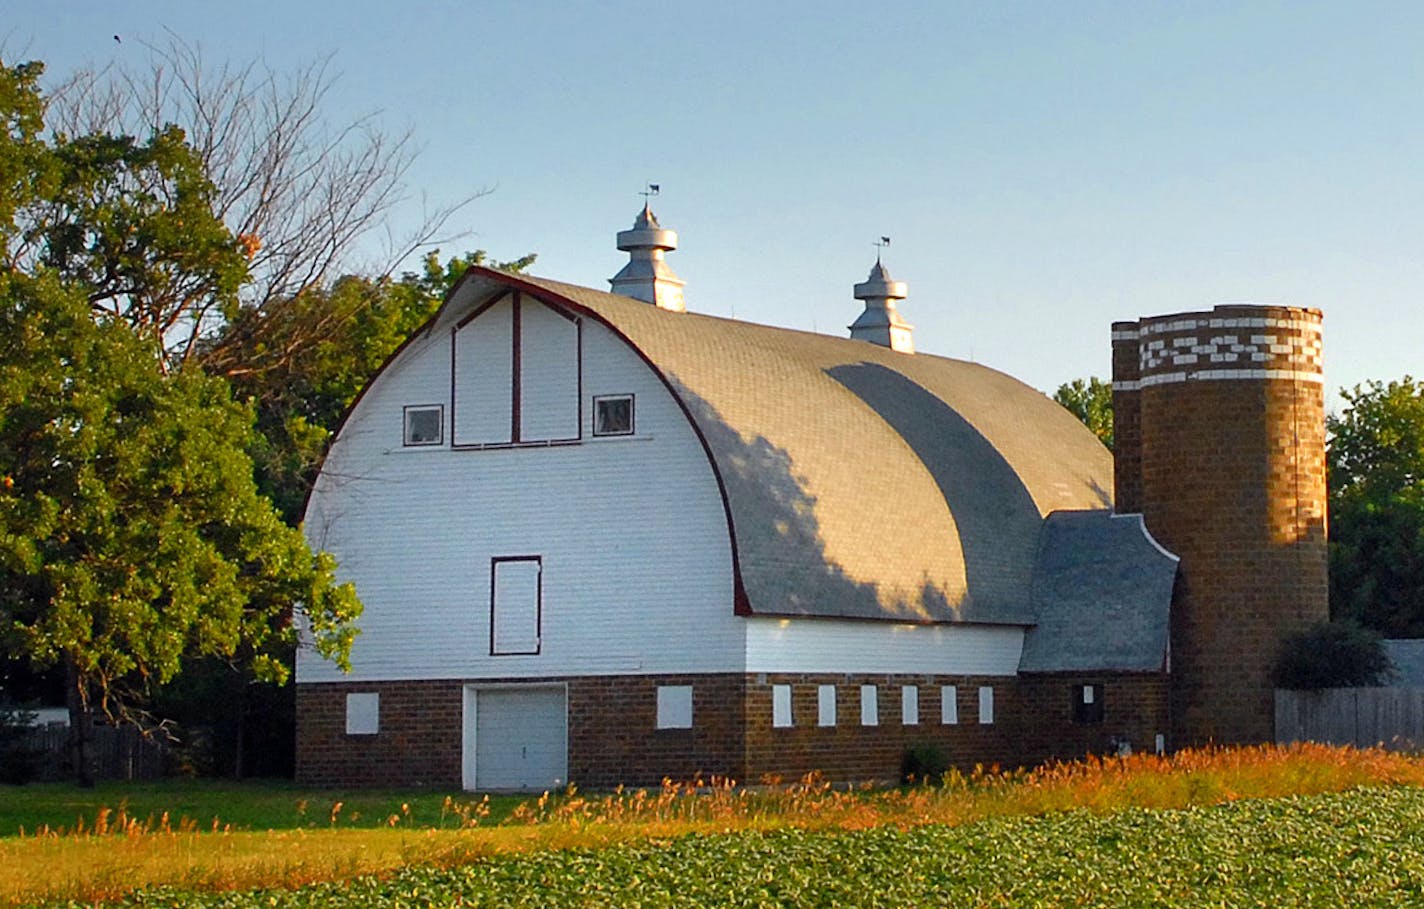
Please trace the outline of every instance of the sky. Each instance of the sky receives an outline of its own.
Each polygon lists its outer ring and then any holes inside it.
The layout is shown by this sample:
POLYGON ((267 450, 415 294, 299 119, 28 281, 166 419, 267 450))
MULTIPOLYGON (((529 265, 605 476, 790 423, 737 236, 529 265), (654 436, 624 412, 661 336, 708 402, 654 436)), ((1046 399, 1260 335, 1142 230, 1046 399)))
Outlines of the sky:
POLYGON ((1327 405, 1339 409, 1338 389, 1424 372, 1424 4, 1413 2, 837 2, 401 2, 105 2, 0 0, 0 47, 8 60, 41 59, 56 79, 80 67, 145 61, 148 43, 176 35, 214 63, 259 60, 282 73, 328 57, 333 83, 326 110, 333 123, 368 114, 392 134, 409 130, 423 151, 407 177, 412 203, 397 216, 397 229, 429 206, 490 190, 458 215, 446 254, 482 247, 499 260, 537 252, 535 274, 602 289, 624 261, 613 234, 631 226, 648 182, 661 186, 653 210, 681 239, 668 262, 685 281, 689 310, 839 335, 861 310, 851 286, 866 279, 880 236, 892 237, 883 261, 910 292, 902 306, 919 351, 979 361, 1048 392, 1072 378, 1110 375, 1110 322, 1245 301, 1315 307, 1324 311, 1327 405))

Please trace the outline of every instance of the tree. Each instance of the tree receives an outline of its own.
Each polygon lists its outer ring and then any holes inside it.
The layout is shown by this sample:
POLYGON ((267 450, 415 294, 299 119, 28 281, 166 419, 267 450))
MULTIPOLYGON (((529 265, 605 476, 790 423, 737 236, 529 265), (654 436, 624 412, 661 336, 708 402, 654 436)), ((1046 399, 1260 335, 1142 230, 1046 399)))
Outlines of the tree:
POLYGON ((151 323, 133 315, 164 295, 220 297, 241 281, 244 265, 239 246, 205 203, 213 197, 198 160, 171 129, 145 140, 107 135, 42 139, 44 104, 36 85, 40 65, 0 65, 0 253, 8 267, 0 275, 0 651, 39 670, 64 667, 73 722, 76 772, 86 780, 85 731, 93 708, 117 720, 136 718, 149 691, 170 680, 188 662, 208 655, 243 662, 261 679, 284 680, 290 671, 281 656, 297 639, 292 610, 298 607, 317 652, 344 664, 360 607, 351 588, 334 582, 332 559, 312 550, 257 491, 247 450, 255 444, 251 410, 233 403, 226 382, 194 370, 176 371, 156 347, 151 323))
MULTIPOLYGON (((163 326, 167 355, 174 364, 198 361, 211 373, 227 375, 277 367, 324 340, 323 325, 282 312, 352 268, 357 244, 388 226, 387 216, 409 198, 403 181, 417 153, 410 135, 383 132, 373 113, 335 124, 323 115, 323 103, 333 83, 325 61, 316 61, 289 73, 280 73, 258 63, 209 65, 199 48, 171 35, 163 45, 147 45, 150 57, 145 65, 76 72, 55 90, 52 121, 68 135, 150 135, 179 126, 213 190, 212 208, 249 259, 248 280, 231 297, 170 299, 154 322, 163 326), (247 358, 259 341, 264 348, 260 362, 247 358), (230 322, 242 322, 242 332, 224 331, 230 322)), ((421 222, 403 238, 386 233, 384 261, 363 271, 386 277, 413 251, 432 242, 452 217, 485 191, 477 190, 450 204, 427 210, 421 222)))
POLYGON ((1351 622, 1327 622, 1318 624, 1285 640, 1274 672, 1274 682, 1277 687, 1298 690, 1317 690, 1336 687, 1370 687, 1385 684, 1394 673, 1394 668, 1379 634, 1351 622))
POLYGON ((1111 385, 1094 376, 1087 380, 1077 379, 1059 386, 1053 396, 1054 400, 1070 411, 1101 440, 1106 447, 1113 449, 1113 414, 1111 385))
POLYGON ((1341 393, 1348 406, 1327 418, 1331 578, 1330 604, 1332 617, 1352 619, 1389 637, 1424 637, 1424 455, 1424 388, 1407 375, 1397 382, 1372 381, 1341 393))

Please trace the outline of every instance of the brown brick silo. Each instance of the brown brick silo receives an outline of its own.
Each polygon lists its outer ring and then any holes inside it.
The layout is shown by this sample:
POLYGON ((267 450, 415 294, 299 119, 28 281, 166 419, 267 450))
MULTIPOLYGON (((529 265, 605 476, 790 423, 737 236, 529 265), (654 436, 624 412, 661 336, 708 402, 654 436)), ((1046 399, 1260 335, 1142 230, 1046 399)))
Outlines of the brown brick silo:
POLYGON ((1271 671, 1283 638, 1328 616, 1324 410, 1320 311, 1282 306, 1222 305, 1211 310, 1146 318, 1113 326, 1118 511, 1141 511, 1156 540, 1181 558, 1171 621, 1171 699, 1173 746, 1269 741, 1274 737, 1271 671))

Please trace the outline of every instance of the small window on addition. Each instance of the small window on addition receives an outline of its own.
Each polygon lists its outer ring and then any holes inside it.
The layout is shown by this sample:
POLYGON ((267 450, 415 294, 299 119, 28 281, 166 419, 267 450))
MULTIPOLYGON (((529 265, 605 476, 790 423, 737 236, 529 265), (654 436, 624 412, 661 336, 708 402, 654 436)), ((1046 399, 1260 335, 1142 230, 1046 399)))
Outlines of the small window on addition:
POLYGON ((404 446, 443 445, 443 405, 422 405, 420 406, 408 406, 404 408, 404 446))
POLYGON ((793 726, 792 703, 792 686, 788 684, 773 684, 772 689, 772 706, 773 712, 772 723, 773 727, 782 728, 793 726))
POLYGON ((821 727, 833 727, 837 724, 836 713, 836 686, 832 684, 823 684, 818 686, 818 720, 817 725, 821 727))
POLYGON ((992 725, 994 721, 994 689, 990 686, 981 686, 978 690, 979 712, 979 724, 984 725, 992 725))
POLYGON ((376 735, 379 731, 379 692, 353 692, 346 695, 346 735, 376 735))
POLYGON ((1073 700, 1073 718, 1075 723, 1084 724, 1093 724, 1102 723, 1104 719, 1103 684, 1077 684, 1072 686, 1073 700))
POLYGON ((615 396, 600 396, 594 398, 594 417, 593 436, 606 436, 629 435, 634 434, 634 395, 617 395, 615 396))
POLYGON ((663 685, 657 687, 657 729, 691 729, 693 724, 692 685, 663 685))

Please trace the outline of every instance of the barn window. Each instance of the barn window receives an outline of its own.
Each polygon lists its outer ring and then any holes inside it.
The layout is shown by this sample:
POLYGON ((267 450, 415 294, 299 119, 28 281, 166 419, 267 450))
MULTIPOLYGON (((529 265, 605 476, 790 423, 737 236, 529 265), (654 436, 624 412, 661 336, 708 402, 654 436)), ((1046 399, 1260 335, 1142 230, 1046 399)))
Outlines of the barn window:
POLYGON ((634 395, 618 395, 616 396, 599 396, 594 398, 594 417, 593 436, 604 436, 629 435, 634 434, 634 395))
POLYGON ((538 556, 495 557, 491 562, 490 655, 537 655, 541 647, 542 599, 542 559, 538 556))
POLYGON ((941 724, 946 725, 955 725, 959 723, 957 704, 957 686, 950 685, 941 687, 941 724))
POLYGON ((781 728, 793 726, 792 705, 792 686, 788 684, 774 684, 772 688, 772 726, 781 728))
POLYGON ((981 686, 978 690, 979 712, 979 724, 984 725, 990 725, 994 723, 994 689, 990 686, 981 686))
POLYGON ((691 729, 693 724, 692 685, 664 685, 657 688, 657 729, 691 729))
POLYGON ((908 685, 901 688, 902 725, 909 726, 919 725, 919 709, 918 686, 908 685))
POLYGON ((346 735, 376 735, 379 731, 379 692, 353 692, 346 695, 346 735))
POLYGON ((404 446, 426 446, 443 444, 443 407, 439 405, 421 405, 404 407, 404 446))
POLYGON ((818 685, 818 726, 825 727, 834 727, 837 721, 836 712, 836 686, 832 684, 818 685))
POLYGON ((1072 686, 1073 714, 1074 723, 1085 724, 1095 724, 1103 722, 1104 718, 1103 688, 1101 684, 1076 684, 1072 686))
POLYGON ((878 690, 876 685, 860 685, 861 715, 860 720, 862 726, 877 726, 879 721, 878 702, 878 690))

